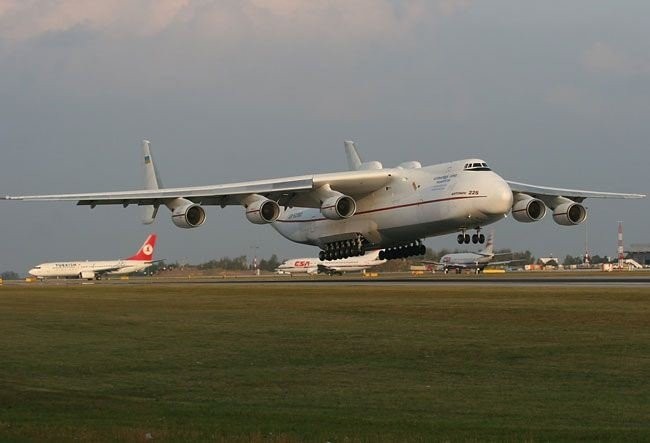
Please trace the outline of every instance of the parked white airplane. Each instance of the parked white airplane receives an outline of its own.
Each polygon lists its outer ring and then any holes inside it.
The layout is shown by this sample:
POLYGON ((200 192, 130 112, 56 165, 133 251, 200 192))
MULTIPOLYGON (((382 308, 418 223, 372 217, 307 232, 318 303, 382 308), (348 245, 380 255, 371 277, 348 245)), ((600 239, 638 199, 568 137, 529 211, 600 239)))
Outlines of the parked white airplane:
POLYGON ((275 271, 279 274, 311 274, 324 273, 330 275, 348 272, 362 271, 371 267, 386 263, 385 259, 382 260, 377 257, 381 251, 370 251, 362 257, 352 257, 328 261, 321 260, 317 257, 305 258, 297 258, 284 261, 275 271))
POLYGON ((587 217, 587 210, 581 203, 586 198, 642 198, 641 194, 623 194, 542 187, 506 181, 492 171, 482 159, 469 159, 422 167, 418 161, 405 162, 394 168, 384 168, 378 161, 362 162, 353 142, 344 142, 350 171, 206 186, 178 188, 162 188, 157 176, 148 141, 143 141, 143 155, 147 189, 132 191, 51 195, 7 196, 7 200, 73 201, 93 208, 99 205, 140 205, 146 208, 144 223, 152 223, 160 206, 165 204, 171 212, 173 224, 182 228, 196 228, 206 221, 206 205, 240 205, 244 207, 246 219, 255 224, 271 224, 280 234, 294 242, 319 246, 322 250, 318 258, 329 260, 361 255, 368 249, 387 249, 381 258, 390 259, 423 254, 422 238, 458 232, 458 243, 482 243, 486 240, 480 232, 481 228, 504 218, 509 213, 520 222, 538 222, 550 207, 555 223, 570 226, 582 223, 587 217), (474 235, 467 234, 468 230, 476 230, 474 235))
POLYGON ((521 260, 492 261, 496 256, 505 255, 512 255, 511 253, 497 254, 493 253, 494 243, 494 235, 492 232, 487 239, 486 247, 481 252, 472 252, 452 253, 442 256, 439 262, 430 260, 423 260, 422 263, 429 264, 434 264, 440 266, 445 273, 448 273, 450 269, 454 269, 458 273, 466 269, 473 269, 477 274, 481 272, 489 265, 503 265, 512 263, 521 260))
POLYGON ((87 261, 43 263, 29 270, 29 274, 40 279, 51 278, 76 278, 92 280, 98 278, 106 274, 123 275, 141 271, 151 266, 157 237, 156 234, 150 234, 142 246, 134 256, 125 259, 105 261, 87 261))

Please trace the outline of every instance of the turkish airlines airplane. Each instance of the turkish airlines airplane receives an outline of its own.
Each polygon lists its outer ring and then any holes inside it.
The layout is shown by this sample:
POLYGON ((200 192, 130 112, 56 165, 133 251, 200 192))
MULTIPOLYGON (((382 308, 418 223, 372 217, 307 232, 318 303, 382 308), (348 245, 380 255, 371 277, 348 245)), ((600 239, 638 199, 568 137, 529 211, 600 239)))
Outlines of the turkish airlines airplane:
POLYGON ((522 222, 538 222, 550 209, 554 222, 567 226, 578 225, 587 218, 587 210, 581 203, 587 198, 641 198, 645 195, 589 191, 536 186, 505 180, 490 169, 485 161, 475 158, 425 166, 416 161, 405 162, 393 168, 386 168, 378 161, 362 162, 353 142, 345 142, 349 171, 205 186, 174 188, 161 188, 148 141, 143 141, 143 156, 146 189, 129 191, 50 195, 6 196, 6 200, 71 201, 94 208, 99 205, 143 206, 145 211, 143 222, 152 224, 160 206, 166 206, 171 212, 172 223, 181 228, 197 228, 206 222, 206 206, 244 206, 244 216, 253 224, 270 224, 282 235, 293 242, 318 246, 320 260, 332 260, 362 255, 366 250, 385 249, 383 260, 424 254, 423 238, 457 232, 458 243, 484 243, 485 238, 480 229, 505 218, 510 212, 515 220, 522 222))
POLYGON ((371 267, 385 263, 386 259, 379 259, 378 257, 381 251, 370 251, 362 257, 352 257, 328 261, 321 260, 317 257, 307 258, 297 258, 284 261, 275 271, 279 274, 311 274, 324 273, 329 275, 340 274, 348 272, 362 271, 371 267))
POLYGON ((477 274, 483 271, 489 265, 504 265, 522 260, 491 261, 496 257, 502 255, 513 255, 510 253, 496 254, 493 252, 494 242, 494 235, 492 232, 487 239, 486 247, 479 252, 472 252, 452 253, 442 256, 439 262, 428 260, 423 260, 422 263, 429 264, 434 264, 442 267, 446 274, 452 269, 459 273, 466 269, 473 269, 477 274))
POLYGON ((29 270, 29 274, 39 279, 52 278, 77 278, 90 280, 97 279, 106 274, 119 275, 128 274, 144 270, 154 264, 153 257, 157 237, 156 234, 150 234, 142 246, 134 256, 125 259, 105 261, 87 261, 43 263, 29 270))

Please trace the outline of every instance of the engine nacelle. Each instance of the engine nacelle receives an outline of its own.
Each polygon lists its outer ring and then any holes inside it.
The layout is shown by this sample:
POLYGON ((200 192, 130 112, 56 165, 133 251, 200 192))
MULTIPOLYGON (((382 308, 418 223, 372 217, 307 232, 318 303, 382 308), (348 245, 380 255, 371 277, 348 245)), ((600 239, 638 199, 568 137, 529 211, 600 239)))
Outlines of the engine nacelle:
POLYGON ((194 228, 200 226, 205 222, 206 218, 205 210, 198 204, 191 203, 186 205, 175 208, 172 212, 172 221, 177 227, 189 229, 190 228, 194 228))
POLYGON ((326 199, 323 202, 320 209, 322 215, 326 218, 333 220, 338 220, 351 217, 356 211, 356 203, 354 199, 348 196, 341 194, 342 195, 333 196, 326 199))
POLYGON ((265 224, 273 222, 280 216, 280 207, 276 202, 268 199, 260 199, 251 203, 246 206, 246 217, 251 223, 258 224, 265 224))
POLYGON ((515 220, 526 223, 539 221, 546 215, 546 205, 540 200, 526 195, 527 198, 521 198, 513 204, 512 211, 512 215, 515 220))
POLYGON ((581 204, 573 202, 567 202, 555 207, 553 214, 553 219, 557 224, 565 226, 571 226, 580 224, 586 220, 587 216, 586 208, 581 204))
POLYGON ((90 280, 94 280, 96 276, 94 271, 83 271, 81 273, 80 271, 79 278, 81 279, 90 280))

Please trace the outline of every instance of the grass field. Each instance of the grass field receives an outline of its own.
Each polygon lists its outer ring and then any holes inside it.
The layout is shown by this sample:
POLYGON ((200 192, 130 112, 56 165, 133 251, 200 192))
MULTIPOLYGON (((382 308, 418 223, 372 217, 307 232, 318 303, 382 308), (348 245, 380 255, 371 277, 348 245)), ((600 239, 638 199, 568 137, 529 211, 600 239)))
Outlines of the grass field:
POLYGON ((209 286, 43 286, 0 286, 0 441, 192 441, 462 441, 541 441, 650 441, 650 289, 447 287, 393 287, 209 286))

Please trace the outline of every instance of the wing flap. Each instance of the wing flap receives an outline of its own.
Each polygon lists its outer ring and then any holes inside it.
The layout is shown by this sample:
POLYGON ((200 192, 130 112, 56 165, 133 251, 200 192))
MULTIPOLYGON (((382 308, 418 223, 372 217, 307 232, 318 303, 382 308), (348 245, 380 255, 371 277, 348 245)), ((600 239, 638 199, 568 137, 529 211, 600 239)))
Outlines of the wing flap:
POLYGON ((620 193, 593 191, 538 186, 529 184, 511 181, 506 181, 514 193, 522 193, 530 195, 534 197, 554 197, 561 196, 579 202, 587 198, 610 198, 629 199, 644 198, 645 194, 620 193))

